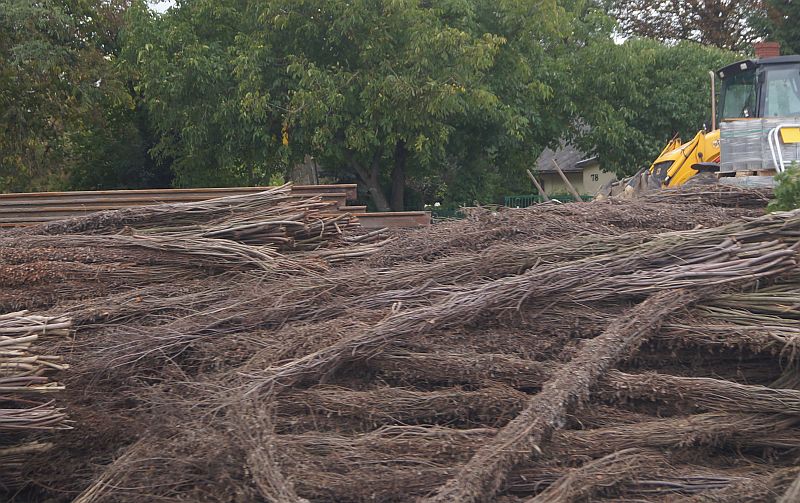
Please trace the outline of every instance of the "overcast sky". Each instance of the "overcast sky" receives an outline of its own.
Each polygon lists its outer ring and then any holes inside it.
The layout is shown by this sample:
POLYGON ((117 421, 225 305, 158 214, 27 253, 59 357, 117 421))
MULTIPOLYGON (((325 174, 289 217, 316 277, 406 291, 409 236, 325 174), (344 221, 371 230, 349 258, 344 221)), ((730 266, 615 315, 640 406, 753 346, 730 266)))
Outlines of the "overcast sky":
POLYGON ((149 3, 152 9, 158 12, 164 12, 170 7, 174 5, 174 0, 149 0, 149 3))

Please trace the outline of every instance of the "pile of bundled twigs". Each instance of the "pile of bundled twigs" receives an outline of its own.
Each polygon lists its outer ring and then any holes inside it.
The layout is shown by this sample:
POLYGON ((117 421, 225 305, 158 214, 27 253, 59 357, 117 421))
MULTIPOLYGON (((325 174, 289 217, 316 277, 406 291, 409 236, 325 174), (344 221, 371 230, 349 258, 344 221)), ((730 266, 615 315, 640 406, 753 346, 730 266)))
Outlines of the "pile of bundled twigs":
POLYGON ((49 340, 44 343, 43 339, 63 339, 69 337, 72 321, 67 317, 50 317, 30 314, 23 311, 0 315, 0 467, 4 468, 0 487, 8 487, 22 482, 22 468, 26 463, 50 448, 53 444, 37 441, 30 433, 71 428, 66 413, 51 400, 45 400, 39 397, 62 390, 64 386, 52 379, 54 375, 68 368, 62 356, 43 354, 47 349, 60 345, 49 340))
MULTIPOLYGON (((607 201, 587 204, 543 205, 526 210, 471 210, 467 219, 405 233, 377 248, 372 241, 386 235, 343 234, 330 249, 295 251, 285 270, 228 266, 224 256, 200 255, 194 275, 174 274, 161 281, 127 280, 121 269, 110 291, 76 294, 88 278, 65 276, 62 289, 42 305, 52 312, 69 313, 79 328, 62 397, 75 428, 53 438, 50 454, 14 466, 32 482, 15 496, 20 501, 130 501, 460 501, 538 502, 591 500, 638 501, 794 501, 800 445, 800 353, 796 352, 800 333, 800 212, 763 215, 763 207, 729 205, 727 195, 688 202, 683 194, 654 203, 607 201), (347 260, 321 270, 308 264, 338 256, 347 260)), ((156 225, 124 223, 136 229, 123 238, 159 239, 169 235, 185 246, 198 239, 232 239, 194 233, 236 228, 246 224, 218 225, 217 217, 172 225, 159 214, 156 225)), ((103 230, 99 235, 69 234, 75 245, 48 255, 41 234, 28 234, 32 250, 67 262, 93 247, 86 239, 111 237, 103 230)), ((143 246, 122 244, 114 251, 129 264, 167 265, 143 246)), ((27 265, 14 246, 0 237, 0 256, 27 265)), ((113 264, 113 256, 100 254, 95 265, 113 264)), ((20 290, 7 294, 26 303, 20 290)))
MULTIPOLYGON (((135 241, 141 241, 146 248, 172 250, 180 245, 170 248, 165 243, 191 241, 185 247, 200 248, 208 240, 219 240, 227 246, 238 245, 287 251, 326 248, 343 242, 344 231, 359 228, 351 214, 339 212, 336 201, 323 201, 320 196, 298 199, 291 196, 291 185, 287 184, 260 193, 225 197, 197 202, 152 205, 97 212, 60 221, 19 229, 11 235, 43 236, 66 235, 106 235, 117 237, 120 233, 129 235, 135 241)), ((131 242, 125 242, 122 246, 130 246, 131 242)))
POLYGON ((92 213, 88 215, 26 228, 20 232, 27 234, 56 235, 61 234, 113 234, 127 228, 134 229, 136 233, 176 237, 215 238, 259 245, 269 244, 290 249, 313 249, 327 245, 330 238, 338 238, 343 230, 353 225, 353 218, 345 213, 337 214, 337 202, 324 201, 318 196, 301 199, 291 198, 291 185, 287 184, 258 193, 224 197, 197 202, 153 205, 92 213))
POLYGON ((698 185, 690 187, 684 187, 647 191, 639 196, 643 201, 651 203, 677 201, 688 204, 692 203, 709 204, 722 207, 764 207, 773 196, 773 190, 769 188, 748 188, 731 185, 698 185))
POLYGON ((336 210, 336 203, 323 201, 318 197, 300 199, 290 196, 290 185, 255 194, 227 197, 199 202, 155 205, 100 212, 61 221, 7 231, 0 235, 0 309, 12 310, 46 305, 69 298, 93 297, 102 294, 108 295, 133 286, 141 287, 157 283, 180 283, 195 278, 231 272, 254 271, 259 274, 290 276, 303 272, 326 273, 332 264, 359 259, 375 253, 386 238, 385 231, 364 232, 350 214, 336 210))

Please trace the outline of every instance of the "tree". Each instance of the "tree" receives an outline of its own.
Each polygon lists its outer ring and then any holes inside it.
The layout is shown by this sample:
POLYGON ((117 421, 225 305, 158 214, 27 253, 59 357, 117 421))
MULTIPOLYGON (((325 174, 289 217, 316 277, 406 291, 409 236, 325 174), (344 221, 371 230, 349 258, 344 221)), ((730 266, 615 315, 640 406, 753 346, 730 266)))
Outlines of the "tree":
MULTIPOLYGON (((118 67, 116 57, 119 50, 117 38, 125 11, 131 2, 125 0, 0 0, 0 137, 0 191, 59 189, 82 186, 81 168, 92 178, 103 168, 94 163, 101 151, 105 151, 112 171, 119 163, 117 147, 135 145, 139 130, 131 126, 132 97, 128 91, 126 75, 118 67), (117 116, 112 123, 108 119, 109 112, 117 116)), ((136 183, 137 177, 130 172, 124 181, 128 184, 136 183)), ((146 157, 146 147, 142 146, 139 153, 146 157)))
POLYGON ((274 75, 273 68, 285 65, 289 82, 284 107, 289 140, 303 152, 314 153, 324 164, 355 175, 378 209, 403 209, 409 177, 415 180, 436 178, 444 167, 461 157, 449 148, 457 136, 464 138, 458 144, 469 144, 476 158, 486 160, 499 149, 498 140, 507 148, 534 150, 531 143, 555 129, 550 124, 538 130, 531 127, 542 114, 542 105, 552 94, 552 88, 541 77, 537 65, 547 57, 545 41, 557 32, 558 8, 551 2, 448 1, 431 4, 418 1, 367 1, 341 2, 280 0, 258 4, 258 16, 267 28, 255 32, 249 45, 272 48, 272 58, 254 55, 262 60, 248 65, 258 70, 247 81, 257 84, 250 92, 258 96, 266 75, 274 75))
POLYGON ((755 41, 761 37, 762 33, 751 21, 762 10, 762 0, 625 0, 606 3, 610 13, 618 19, 621 32, 626 35, 650 38, 670 43, 681 41, 691 41, 724 49, 740 51, 749 49, 755 41))
POLYGON ((272 68, 265 76, 254 76, 247 66, 254 61, 273 61, 269 47, 249 44, 251 33, 265 29, 254 16, 247 0, 182 0, 163 15, 155 14, 141 4, 130 11, 128 28, 125 32, 125 58, 137 73, 136 91, 143 97, 151 125, 159 139, 152 153, 160 160, 171 163, 176 176, 175 183, 182 186, 251 185, 268 183, 271 175, 287 168, 290 149, 283 142, 283 114, 278 97, 273 102, 271 92, 276 89, 280 96, 286 93, 284 78, 278 75, 286 67, 272 68))
POLYGON ((126 54, 142 78, 137 88, 144 95, 154 128, 161 137, 155 154, 171 157, 180 184, 259 183, 311 153, 335 176, 355 179, 368 190, 373 205, 379 209, 403 209, 410 197, 406 187, 441 192, 443 183, 463 180, 465 172, 479 169, 500 170, 491 160, 531 154, 560 133, 562 125, 546 107, 554 94, 548 47, 568 18, 552 1, 479 1, 455 0, 430 4, 418 0, 333 2, 319 0, 256 2, 241 0, 183 0, 161 17, 141 8, 132 12, 126 54), (467 145, 470 155, 452 147, 467 145), (442 166, 454 167, 444 177, 442 166))
POLYGON ((135 89, 138 78, 135 68, 120 57, 123 43, 122 34, 126 28, 125 20, 131 7, 142 8, 146 4, 141 0, 101 0, 94 3, 95 7, 90 18, 94 24, 95 44, 103 54, 103 60, 106 66, 106 87, 114 91, 100 93, 90 113, 84 114, 80 127, 70 135, 73 152, 70 164, 68 187, 74 189, 126 189, 168 187, 172 184, 173 176, 170 159, 155 160, 149 153, 156 146, 157 138, 150 124, 148 111, 142 95, 135 89))
POLYGON ((757 24, 768 39, 780 42, 783 54, 800 54, 800 3, 789 0, 765 0, 763 8, 756 20, 757 24))
POLYGON ((30 185, 40 187, 54 186, 65 174, 51 171, 52 164, 59 165, 66 155, 64 132, 95 93, 94 83, 100 78, 85 61, 98 58, 94 48, 85 44, 81 35, 81 20, 69 2, 31 2, 23 0, 0 0, 0 31, 4 34, 0 39, 0 188, 18 190, 30 185))
POLYGON ((696 133, 708 115, 707 71, 729 61, 730 53, 685 42, 670 46, 655 41, 631 40, 621 45, 613 43, 613 23, 593 1, 451 0, 433 3, 416 0, 329 2, 322 0, 182 0, 163 16, 138 7, 132 8, 124 52, 138 79, 136 87, 158 139, 155 155, 173 164, 179 185, 223 185, 263 183, 309 154, 339 180, 354 180, 367 189, 373 207, 398 210, 435 199, 450 205, 490 202, 527 184, 525 173, 541 150, 565 137, 600 156, 606 167, 623 174, 649 162, 674 132, 696 133))
POLYGON ((572 87, 575 115, 573 120, 572 137, 585 151, 598 154, 604 168, 615 172, 620 176, 630 175, 642 167, 648 166, 671 137, 676 134, 687 140, 705 125, 710 126, 711 97, 708 72, 736 60, 736 54, 686 41, 669 47, 653 40, 633 39, 619 45, 609 41, 599 41, 574 53, 572 87))
POLYGON ((83 126, 70 135, 73 152, 69 162, 67 188, 82 190, 154 188, 171 187, 174 176, 168 159, 157 161, 149 153, 157 144, 157 138, 151 127, 146 107, 141 97, 134 92, 130 81, 129 86, 130 93, 118 101, 105 98, 98 103, 97 110, 83 121, 83 126))

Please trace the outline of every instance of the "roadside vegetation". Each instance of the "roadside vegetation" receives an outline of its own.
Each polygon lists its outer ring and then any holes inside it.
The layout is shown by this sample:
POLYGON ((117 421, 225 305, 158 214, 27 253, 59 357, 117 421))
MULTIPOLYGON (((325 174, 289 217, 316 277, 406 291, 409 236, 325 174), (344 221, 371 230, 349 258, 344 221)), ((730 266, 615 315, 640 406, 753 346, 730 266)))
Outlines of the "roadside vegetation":
POLYGON ((708 70, 740 58, 755 38, 769 32, 791 46, 792 33, 778 11, 742 4, 753 20, 735 42, 712 34, 727 27, 703 23, 704 36, 692 38, 664 32, 658 41, 658 26, 633 26, 600 1, 514 1, 454 0, 430 4, 417 1, 322 1, 180 0, 164 13, 156 13, 143 0, 0 0, 0 191, 254 185, 288 178, 291 167, 313 155, 328 180, 359 183, 364 201, 377 209, 412 209, 436 201, 449 208, 464 204, 497 202, 505 195, 529 192, 525 171, 541 151, 566 139, 599 156, 604 168, 625 176, 647 164, 673 134, 690 135, 709 121, 708 70))

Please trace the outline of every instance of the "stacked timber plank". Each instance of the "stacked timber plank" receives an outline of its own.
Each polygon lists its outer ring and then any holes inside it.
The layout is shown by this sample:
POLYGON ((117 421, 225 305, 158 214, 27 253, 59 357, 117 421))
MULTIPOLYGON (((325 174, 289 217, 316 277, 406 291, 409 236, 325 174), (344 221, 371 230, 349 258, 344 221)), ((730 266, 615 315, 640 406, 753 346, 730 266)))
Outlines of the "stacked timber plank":
MULTIPOLYGON (((272 187, 233 187, 227 188, 160 189, 20 193, 0 194, 0 227, 14 227, 54 221, 100 211, 106 211, 148 205, 203 201, 215 198, 253 194, 268 190, 272 187)), ((431 221, 427 212, 399 212, 384 214, 367 214, 365 206, 349 206, 348 202, 357 199, 356 184, 332 184, 328 185, 292 185, 290 197, 298 200, 310 197, 319 197, 324 201, 337 203, 326 211, 330 213, 348 213, 358 216, 365 228, 374 229, 384 227, 409 227, 426 225, 431 221)))
POLYGON ((800 440, 800 268, 800 211, 765 215, 756 195, 726 193, 703 201, 689 194, 666 196, 658 202, 597 202, 490 211, 471 209, 464 220, 415 229, 371 233, 338 219, 316 227, 321 201, 293 202, 280 192, 254 199, 248 195, 225 207, 210 201, 99 214, 0 233, 0 313, 30 309, 37 316, 68 317, 76 335, 69 347, 53 346, 35 354, 63 355, 70 368, 57 378, 66 388, 56 396, 73 429, 0 438, 0 442, 52 444, 46 455, 22 456, 11 467, 19 476, 5 494, 19 502, 258 501, 301 502, 478 502, 527 503, 581 501, 694 502, 797 501, 800 440))

